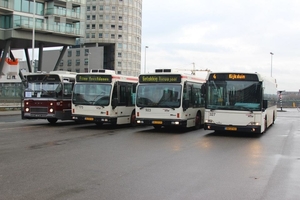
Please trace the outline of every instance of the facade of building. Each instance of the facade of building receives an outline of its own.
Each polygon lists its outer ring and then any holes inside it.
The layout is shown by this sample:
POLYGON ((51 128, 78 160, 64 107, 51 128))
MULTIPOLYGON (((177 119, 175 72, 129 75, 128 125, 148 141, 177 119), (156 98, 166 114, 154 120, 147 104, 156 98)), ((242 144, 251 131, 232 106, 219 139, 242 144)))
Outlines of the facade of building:
MULTIPOLYGON (((85 35, 82 39, 78 40, 77 44, 68 49, 62 60, 63 60, 58 69, 85 72, 89 62, 91 66, 102 67, 105 69, 115 70, 117 74, 120 74, 136 76, 140 74, 141 62, 141 45, 142 23, 142 0, 87 0, 86 5, 85 35), (81 53, 78 57, 78 52, 83 52, 87 52, 83 54, 81 53), (103 61, 99 64, 98 62, 102 57, 103 61), (78 48, 84 49, 79 51, 78 48), (96 50, 100 48, 103 50, 96 50)), ((52 63, 44 62, 43 66, 48 69, 48 65, 54 66, 53 60, 52 63)), ((51 57, 52 53, 48 52, 44 52, 44 57, 51 57)))
MULTIPOLYGON (((69 48, 64 55, 59 64, 57 70, 75 72, 79 73, 82 72, 88 72, 92 69, 103 69, 103 63, 104 48, 102 47, 92 47, 88 48, 69 48)), ((48 71, 53 71, 55 62, 54 58, 55 58, 59 55, 60 51, 61 50, 45 50, 43 54, 43 71, 50 72, 48 71)))
POLYGON ((27 68, 27 72, 43 71, 42 67, 43 57, 43 49, 46 47, 63 47, 58 57, 54 58, 55 66, 59 64, 63 54, 64 54, 68 46, 76 45, 76 38, 82 38, 85 34, 86 0, 0 0, 0 68, 1 98, 13 98, 15 93, 19 95, 21 87, 15 83, 15 80, 22 80, 17 76, 22 75, 18 61, 13 54, 13 50, 23 50, 26 57, 27 68), (30 58, 29 50, 34 48, 38 49, 38 53, 35 57, 33 50, 30 58), (32 62, 32 60, 37 60, 37 62, 32 62))
MULTIPOLYGON (((118 74, 131 75, 136 76, 140 73, 141 61, 141 47, 142 25, 142 0, 87 0, 86 21, 86 33, 85 38, 83 38, 81 42, 86 48, 104 46, 104 61, 103 65, 104 69, 114 69, 118 74)), ((91 52, 91 56, 93 56, 93 52, 91 52)))

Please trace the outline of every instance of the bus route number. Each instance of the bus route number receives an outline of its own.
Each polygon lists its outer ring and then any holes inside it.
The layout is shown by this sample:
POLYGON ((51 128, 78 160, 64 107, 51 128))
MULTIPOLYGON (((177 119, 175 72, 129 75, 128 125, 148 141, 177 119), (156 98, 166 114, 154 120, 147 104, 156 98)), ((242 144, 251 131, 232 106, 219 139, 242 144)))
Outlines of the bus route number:
POLYGON ((216 113, 215 112, 211 112, 210 111, 209 116, 215 116, 216 113))

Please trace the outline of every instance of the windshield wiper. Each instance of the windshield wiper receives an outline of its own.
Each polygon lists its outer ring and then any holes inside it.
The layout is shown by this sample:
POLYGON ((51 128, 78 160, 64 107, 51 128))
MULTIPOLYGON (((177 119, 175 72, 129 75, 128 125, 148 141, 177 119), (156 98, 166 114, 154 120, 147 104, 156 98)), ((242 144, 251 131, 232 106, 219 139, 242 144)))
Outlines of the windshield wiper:
POLYGON ((248 108, 249 107, 242 106, 234 106, 242 109, 244 109, 251 112, 252 114, 253 112, 254 111, 248 108))

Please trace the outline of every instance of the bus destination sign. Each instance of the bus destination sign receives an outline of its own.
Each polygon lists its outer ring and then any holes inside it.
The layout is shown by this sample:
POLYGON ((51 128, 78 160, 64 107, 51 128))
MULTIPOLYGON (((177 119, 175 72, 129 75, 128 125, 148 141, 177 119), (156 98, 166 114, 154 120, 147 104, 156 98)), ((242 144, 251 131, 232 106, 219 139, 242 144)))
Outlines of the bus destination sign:
POLYGON ((86 75, 88 74, 80 75, 78 74, 76 77, 76 81, 79 82, 89 82, 106 83, 111 83, 112 81, 112 76, 110 75, 86 75))
POLYGON ((139 78, 139 82, 142 83, 180 83, 181 81, 181 75, 155 75, 151 74, 153 75, 140 75, 139 78))
POLYGON ((213 73, 209 75, 209 80, 220 80, 227 81, 225 80, 241 81, 241 80, 246 81, 258 81, 258 77, 257 74, 249 74, 233 73, 213 73))
POLYGON ((37 75, 27 75, 27 78, 28 82, 60 82, 61 80, 59 76, 58 75, 50 74, 52 75, 44 74, 39 74, 37 75))

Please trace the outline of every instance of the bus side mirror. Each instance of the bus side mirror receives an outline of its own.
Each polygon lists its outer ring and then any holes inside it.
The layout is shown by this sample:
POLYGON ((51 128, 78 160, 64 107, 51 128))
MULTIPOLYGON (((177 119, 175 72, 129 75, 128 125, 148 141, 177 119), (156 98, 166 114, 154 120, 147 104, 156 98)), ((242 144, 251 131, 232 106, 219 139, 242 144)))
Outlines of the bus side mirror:
POLYGON ((263 108, 264 110, 268 108, 268 100, 263 100, 263 108))
POLYGON ((112 101, 112 108, 115 109, 117 107, 118 103, 118 98, 114 98, 112 101))
POLYGON ((183 100, 183 106, 182 106, 184 111, 188 109, 187 108, 189 107, 189 100, 183 100))

